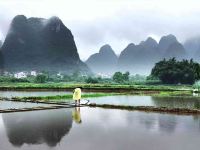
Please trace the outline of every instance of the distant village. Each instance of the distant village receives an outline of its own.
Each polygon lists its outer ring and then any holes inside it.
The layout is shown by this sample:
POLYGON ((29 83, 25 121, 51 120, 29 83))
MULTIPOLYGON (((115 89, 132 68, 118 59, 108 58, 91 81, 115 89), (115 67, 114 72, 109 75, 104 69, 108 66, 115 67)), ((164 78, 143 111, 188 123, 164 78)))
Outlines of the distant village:
MULTIPOLYGON (((34 76, 35 77, 40 74, 44 74, 42 72, 32 71, 23 71, 14 73, 8 72, 5 71, 4 74, 6 76, 14 77, 19 79, 22 78, 27 78, 29 76, 34 76)), ((62 78, 64 76, 60 73, 57 73, 57 77, 58 76, 62 78)))

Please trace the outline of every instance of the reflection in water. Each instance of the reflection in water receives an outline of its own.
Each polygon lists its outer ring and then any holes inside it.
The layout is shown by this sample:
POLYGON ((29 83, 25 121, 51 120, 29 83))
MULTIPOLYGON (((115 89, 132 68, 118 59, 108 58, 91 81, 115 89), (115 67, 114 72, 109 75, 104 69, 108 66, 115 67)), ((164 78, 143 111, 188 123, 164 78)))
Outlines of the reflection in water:
POLYGON ((177 119, 176 116, 170 115, 172 116, 168 115, 162 115, 164 116, 159 116, 158 119, 159 123, 159 127, 160 131, 168 133, 173 133, 173 132, 176 128, 177 123, 177 119))
POLYGON ((81 117, 80 111, 80 107, 75 107, 73 112, 72 113, 73 120, 78 124, 80 124, 82 122, 81 117))
POLYGON ((196 123, 198 127, 198 128, 200 132, 200 116, 199 115, 195 115, 194 114, 193 119, 196 123))
POLYGON ((51 147, 55 146, 61 141, 62 137, 66 135, 70 130, 72 126, 72 113, 71 109, 65 110, 62 109, 58 110, 40 111, 32 112, 20 113, 4 114, 2 115, 7 134, 8 137, 10 142, 15 146, 21 146, 26 143, 27 144, 40 144, 45 143, 49 146, 51 147))
POLYGON ((126 116, 127 121, 132 124, 136 123, 136 119, 138 119, 139 126, 144 128, 150 131, 151 130, 156 130, 160 132, 161 133, 165 133, 170 134, 168 133, 173 133, 173 132, 176 128, 177 123, 178 123, 176 115, 162 114, 162 115, 155 113, 151 113, 137 112, 141 115, 137 116, 133 116, 133 115, 128 113, 126 116))
POLYGON ((140 124, 145 126, 146 129, 151 130, 154 126, 156 123, 156 116, 151 114, 144 114, 146 115, 141 115, 139 118, 139 122, 140 124))

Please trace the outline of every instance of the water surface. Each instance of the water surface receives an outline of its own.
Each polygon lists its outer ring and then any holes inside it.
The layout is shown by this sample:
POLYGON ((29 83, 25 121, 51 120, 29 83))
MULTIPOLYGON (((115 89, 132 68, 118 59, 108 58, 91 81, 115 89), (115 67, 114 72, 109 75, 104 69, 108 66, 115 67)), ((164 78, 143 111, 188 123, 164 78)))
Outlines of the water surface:
POLYGON ((35 103, 23 102, 6 101, 0 101, 0 109, 15 109, 26 108, 41 107, 39 106, 46 107, 52 106, 53 105, 39 103, 35 103))
POLYGON ((195 150, 200 148, 200 116, 186 116, 182 115, 180 116, 176 115, 153 113, 149 113, 133 111, 103 109, 97 108, 89 108, 83 107, 79 110, 74 108, 68 109, 51 110, 28 112, 24 112, 5 114, 0 114, 0 148, 3 150, 45 150, 52 149, 56 150, 77 149, 86 150, 90 149, 101 150, 134 150, 132 149, 141 150, 195 150), (77 118, 82 121, 77 122, 77 118))

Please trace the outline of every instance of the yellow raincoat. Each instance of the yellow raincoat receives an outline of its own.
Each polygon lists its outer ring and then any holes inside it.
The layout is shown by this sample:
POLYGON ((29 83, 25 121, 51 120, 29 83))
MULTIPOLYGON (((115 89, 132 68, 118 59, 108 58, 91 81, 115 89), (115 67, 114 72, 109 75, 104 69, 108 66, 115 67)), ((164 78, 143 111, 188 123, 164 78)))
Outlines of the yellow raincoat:
POLYGON ((76 88, 74 91, 73 96, 73 100, 80 100, 81 98, 81 89, 80 88, 76 88))

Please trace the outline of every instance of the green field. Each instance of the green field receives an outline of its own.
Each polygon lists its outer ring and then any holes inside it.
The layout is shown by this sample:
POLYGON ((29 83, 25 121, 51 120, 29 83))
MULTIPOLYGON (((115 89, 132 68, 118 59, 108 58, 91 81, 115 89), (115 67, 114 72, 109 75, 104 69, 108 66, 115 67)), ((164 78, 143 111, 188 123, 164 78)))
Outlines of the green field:
POLYGON ((57 89, 58 90, 72 90, 77 87, 82 87, 84 91, 85 90, 101 90, 106 92, 106 91, 110 92, 111 91, 116 92, 114 91, 119 92, 119 90, 127 92, 126 91, 150 91, 192 91, 193 89, 194 88, 190 85, 129 85, 111 84, 94 84, 72 83, 9 83, 4 82, 0 83, 0 90, 35 90, 33 89, 53 90, 57 89))
MULTIPOLYGON (((175 97, 179 96, 183 97, 183 96, 188 98, 189 97, 191 96, 191 92, 187 91, 181 92, 183 91, 173 91, 169 92, 165 91, 165 92, 154 93, 150 94, 152 93, 146 94, 141 92, 141 93, 132 94, 128 93, 86 93, 82 94, 82 98, 84 99, 84 98, 101 97, 108 96, 125 95, 138 95, 142 96, 147 95, 151 96, 164 97, 172 97, 176 96, 175 97)), ((66 94, 64 95, 47 96, 45 96, 25 97, 15 97, 16 100, 22 100, 20 99, 27 100, 56 100, 54 101, 61 100, 65 100, 72 99, 72 94, 66 94)))

